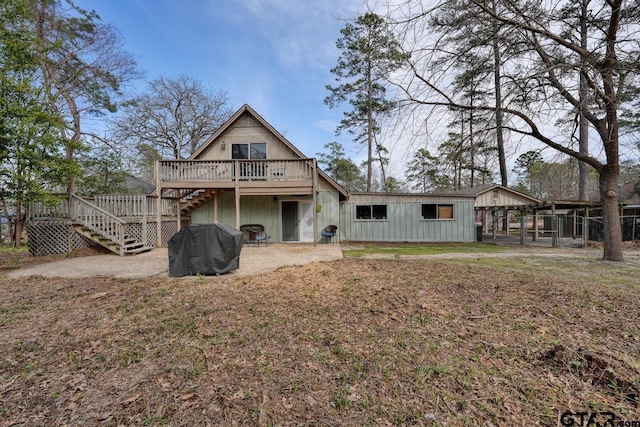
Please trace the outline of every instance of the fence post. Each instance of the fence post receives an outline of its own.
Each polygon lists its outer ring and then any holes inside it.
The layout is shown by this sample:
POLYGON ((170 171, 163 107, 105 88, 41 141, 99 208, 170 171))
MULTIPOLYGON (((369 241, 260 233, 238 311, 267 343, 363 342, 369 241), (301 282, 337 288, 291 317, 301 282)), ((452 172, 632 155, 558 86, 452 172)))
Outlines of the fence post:
POLYGON ((589 240, 589 219, 590 211, 589 213, 589 209, 588 205, 585 209, 585 226, 583 235, 584 241, 584 246, 587 247, 589 240))
POLYGON ((526 212, 525 210, 521 210, 521 214, 520 235, 520 243, 523 247, 526 243, 526 212))

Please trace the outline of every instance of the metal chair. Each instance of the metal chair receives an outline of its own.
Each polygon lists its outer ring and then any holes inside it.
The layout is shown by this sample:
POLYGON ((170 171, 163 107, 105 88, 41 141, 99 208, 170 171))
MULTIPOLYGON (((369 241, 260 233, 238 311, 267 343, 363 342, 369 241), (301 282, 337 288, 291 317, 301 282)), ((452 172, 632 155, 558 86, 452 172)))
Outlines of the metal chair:
POLYGON ((322 237, 326 238, 332 242, 332 244, 336 244, 334 239, 336 236, 338 227, 335 225, 329 225, 323 229, 321 233, 322 237))
POLYGON ((240 226, 240 231, 243 231, 244 242, 248 244, 253 243, 260 247, 260 243, 264 243, 267 247, 269 237, 265 230, 263 225, 259 224, 246 224, 240 226))

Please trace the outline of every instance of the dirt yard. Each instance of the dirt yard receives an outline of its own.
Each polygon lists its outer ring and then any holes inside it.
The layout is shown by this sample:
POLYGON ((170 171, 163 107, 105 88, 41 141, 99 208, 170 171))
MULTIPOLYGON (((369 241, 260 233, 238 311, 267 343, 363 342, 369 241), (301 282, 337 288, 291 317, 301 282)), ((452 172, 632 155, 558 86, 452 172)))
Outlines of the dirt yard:
MULTIPOLYGON (((136 426, 352 425, 527 426, 579 425, 575 414, 575 424, 557 424, 562 413, 586 412, 602 423, 613 416, 616 422, 640 422, 640 263, 613 264, 590 259, 541 257, 480 259, 470 255, 468 259, 352 259, 282 268, 275 272, 243 277, 118 279, 114 278, 68 279, 35 277, 11 279, 5 274, 0 276, 0 426, 136 426)), ((14 268, 23 261, 7 256, 0 263, 0 274, 14 268)))

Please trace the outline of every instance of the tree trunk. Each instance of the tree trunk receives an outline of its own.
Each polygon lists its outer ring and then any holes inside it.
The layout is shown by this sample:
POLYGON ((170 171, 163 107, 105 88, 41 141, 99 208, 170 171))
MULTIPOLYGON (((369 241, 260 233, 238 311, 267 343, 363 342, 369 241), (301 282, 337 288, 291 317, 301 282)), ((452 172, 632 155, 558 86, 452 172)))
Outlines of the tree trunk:
POLYGON ((22 204, 20 199, 16 200, 15 213, 15 224, 14 222, 15 238, 14 245, 17 249, 21 247, 21 238, 23 226, 23 221, 21 213, 22 208, 22 204))
POLYGON ((473 113, 473 93, 471 96, 470 107, 471 105, 470 112, 469 135, 470 147, 469 146, 470 154, 470 188, 475 188, 475 156, 474 135, 473 122, 474 118, 473 113))
POLYGON ((603 239, 604 247, 603 260, 610 261, 624 261, 622 246, 622 236, 618 197, 619 193, 618 188, 618 174, 617 167, 606 166, 601 170, 599 180, 601 201, 602 205, 603 231, 603 239))
MULTIPOLYGON (((493 40, 492 40, 494 59, 494 78, 495 100, 496 137, 498 155, 501 180, 501 185, 507 187, 508 183, 508 173, 506 163, 506 158, 504 145, 503 124, 502 98, 501 85, 501 57, 498 42, 498 27, 496 19, 492 17, 493 31, 493 40)), ((494 0, 492 4, 494 14, 497 10, 496 1, 494 0)))
MULTIPOLYGON (((588 122, 584 114, 587 109, 587 82, 584 74, 585 70, 582 70, 580 77, 580 103, 579 126, 579 151, 581 155, 589 155, 589 145, 588 122)), ((583 201, 588 200, 589 182, 589 165, 580 160, 578 164, 579 169, 578 200, 583 201)), ((586 51, 588 47, 588 40, 587 17, 588 11, 587 7, 589 2, 588 0, 582 0, 581 9, 581 22, 580 26, 581 34, 581 47, 586 51)))

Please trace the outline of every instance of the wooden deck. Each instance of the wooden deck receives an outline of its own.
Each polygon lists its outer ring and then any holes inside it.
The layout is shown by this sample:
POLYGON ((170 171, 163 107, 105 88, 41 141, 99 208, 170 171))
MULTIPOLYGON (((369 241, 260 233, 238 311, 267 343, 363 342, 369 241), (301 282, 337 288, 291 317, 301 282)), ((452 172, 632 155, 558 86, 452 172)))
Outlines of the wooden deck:
POLYGON ((245 195, 256 195, 273 194, 275 190, 280 194, 309 194, 313 193, 314 176, 316 172, 314 159, 285 159, 281 160, 218 160, 214 161, 202 160, 162 160, 157 163, 157 187, 163 189, 205 189, 209 188, 226 189, 238 189, 245 195))

